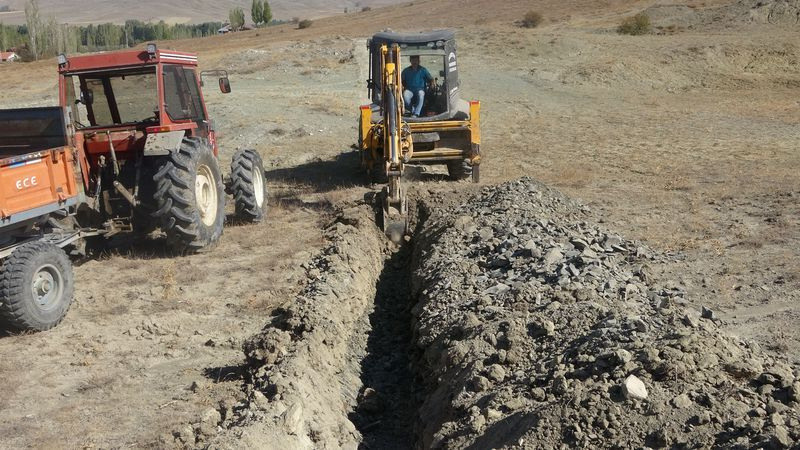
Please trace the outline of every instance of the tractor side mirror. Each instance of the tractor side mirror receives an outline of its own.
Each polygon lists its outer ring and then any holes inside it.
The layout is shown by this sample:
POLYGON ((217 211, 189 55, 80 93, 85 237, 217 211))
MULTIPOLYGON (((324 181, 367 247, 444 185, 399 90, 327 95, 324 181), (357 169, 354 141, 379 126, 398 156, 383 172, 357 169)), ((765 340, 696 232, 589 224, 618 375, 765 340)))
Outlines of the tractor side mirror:
POLYGON ((87 106, 88 106, 93 104, 93 92, 90 88, 85 90, 80 91, 80 97, 79 102, 87 106))
POLYGON ((231 92, 231 87, 229 79, 226 77, 221 77, 223 78, 219 78, 219 83, 220 91, 225 94, 227 94, 231 92))
POLYGON ((204 86, 203 79, 204 81, 204 77, 218 77, 219 88, 222 93, 226 94, 231 92, 231 87, 227 71, 215 69, 213 70, 200 71, 200 85, 204 86))

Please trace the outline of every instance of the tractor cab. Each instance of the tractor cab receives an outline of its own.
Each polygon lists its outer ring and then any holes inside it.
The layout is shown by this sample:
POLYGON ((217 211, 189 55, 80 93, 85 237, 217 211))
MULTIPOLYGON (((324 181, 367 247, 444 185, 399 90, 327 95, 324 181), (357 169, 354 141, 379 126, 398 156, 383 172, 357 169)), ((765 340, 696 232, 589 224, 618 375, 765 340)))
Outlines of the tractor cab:
MULTIPOLYGON (((213 127, 208 115, 201 89, 201 80, 197 70, 197 56, 189 53, 161 50, 151 43, 146 50, 136 50, 71 57, 59 56, 59 73, 60 103, 68 112, 71 128, 83 138, 85 147, 89 154, 107 153, 110 149, 109 141, 122 160, 128 152, 147 150, 148 136, 162 133, 202 138, 208 141, 216 155, 218 151, 213 127)), ((220 87, 223 93, 231 92, 227 76, 220 77, 220 87)))
POLYGON ((434 81, 426 87, 423 106, 419 118, 406 117, 407 122, 419 122, 454 119, 463 120, 469 118, 469 104, 460 98, 455 36, 449 29, 423 33, 405 33, 383 32, 375 34, 368 42, 370 57, 370 74, 368 82, 369 95, 373 103, 373 108, 379 117, 379 106, 381 102, 381 46, 391 47, 396 44, 400 47, 402 57, 397 70, 403 71, 411 66, 411 57, 419 57, 419 65, 426 69, 434 81))
POLYGON ((77 213, 78 223, 100 225, 107 237, 130 231, 145 234, 159 227, 167 236, 168 245, 178 252, 198 251, 216 242, 221 234, 225 215, 225 191, 232 193, 246 188, 248 201, 237 205, 237 215, 246 220, 262 220, 264 209, 264 183, 254 187, 252 180, 263 180, 258 155, 251 150, 237 152, 233 159, 247 170, 235 172, 227 181, 223 180, 218 161, 219 150, 213 122, 210 118, 202 92, 202 75, 218 78, 220 91, 226 94, 231 91, 227 73, 221 70, 198 72, 198 56, 190 53, 160 49, 154 44, 148 44, 145 50, 128 50, 58 58, 60 104, 65 113, 70 144, 77 150, 84 190, 93 200, 80 207, 77 213), (252 181, 242 183, 242 176, 252 181))

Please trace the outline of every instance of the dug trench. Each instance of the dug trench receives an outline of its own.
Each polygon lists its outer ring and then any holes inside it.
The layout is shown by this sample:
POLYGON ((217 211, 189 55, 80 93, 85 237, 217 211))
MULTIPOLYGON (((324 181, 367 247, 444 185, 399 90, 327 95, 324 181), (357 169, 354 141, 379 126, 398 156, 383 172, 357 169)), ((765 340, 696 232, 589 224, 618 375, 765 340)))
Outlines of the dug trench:
POLYGON ((199 422, 175 433, 177 442, 190 446, 300 448, 373 446, 383 448, 411 448, 414 443, 412 430, 416 413, 416 380, 413 374, 411 352, 409 261, 413 240, 397 246, 388 242, 375 223, 375 212, 369 202, 342 208, 324 232, 328 246, 306 264, 307 285, 299 296, 273 312, 270 322, 262 331, 245 342, 244 388, 248 401, 233 405, 223 405, 217 413, 209 412, 199 422))
POLYGON ((559 448, 564 445, 587 447, 790 447, 800 440, 800 371, 781 356, 762 351, 757 345, 725 334, 713 310, 693 311, 681 286, 659 276, 659 267, 683 256, 661 253, 603 228, 589 209, 529 178, 466 194, 464 185, 443 189, 416 189, 415 234, 399 248, 389 243, 374 224, 374 211, 365 203, 342 208, 324 232, 329 245, 305 266, 308 282, 302 293, 274 312, 267 327, 244 343, 245 400, 208 411, 199 422, 175 432, 176 443, 192 447, 229 448, 254 447, 287 448, 559 448))

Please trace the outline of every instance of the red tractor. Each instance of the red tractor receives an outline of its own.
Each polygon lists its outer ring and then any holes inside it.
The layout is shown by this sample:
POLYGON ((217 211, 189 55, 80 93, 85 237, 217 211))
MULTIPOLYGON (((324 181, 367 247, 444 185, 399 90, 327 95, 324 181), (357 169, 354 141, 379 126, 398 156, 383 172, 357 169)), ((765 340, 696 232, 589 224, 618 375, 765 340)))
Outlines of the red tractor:
POLYGON ((167 245, 176 253, 190 253, 209 248, 220 239, 225 219, 225 192, 234 196, 236 216, 244 221, 259 222, 265 216, 267 192, 262 160, 254 150, 239 150, 232 159, 230 179, 224 181, 219 167, 216 134, 202 95, 202 75, 216 76, 222 93, 230 93, 230 84, 225 71, 197 72, 197 55, 159 49, 152 43, 146 49, 58 58, 60 107, 0 110, 0 319, 10 328, 41 330, 51 328, 63 318, 71 301, 73 286, 71 267, 65 249, 74 255, 84 254, 86 237, 110 237, 124 233, 148 233, 160 228, 166 236, 167 245))

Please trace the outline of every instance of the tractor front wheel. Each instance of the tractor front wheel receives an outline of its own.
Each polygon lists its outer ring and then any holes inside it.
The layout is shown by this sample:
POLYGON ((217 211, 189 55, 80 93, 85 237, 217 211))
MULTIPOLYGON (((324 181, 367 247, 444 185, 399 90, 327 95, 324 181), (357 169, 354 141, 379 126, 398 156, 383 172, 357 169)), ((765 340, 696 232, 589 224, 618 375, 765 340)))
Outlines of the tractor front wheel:
POLYGON ((217 159, 206 141, 198 138, 186 137, 183 141, 180 149, 164 159, 153 178, 156 185, 155 197, 158 209, 152 214, 160 221, 160 228, 166 233, 168 246, 175 251, 182 253, 196 253, 209 248, 216 244, 221 236, 225 217, 225 198, 222 178, 217 159))
POLYGON ((235 200, 235 214, 237 218, 247 222, 257 223, 263 220, 267 211, 267 200, 268 190, 265 182, 262 158, 255 150, 245 149, 236 152, 231 162, 231 174, 229 190, 235 200))
POLYGON ((59 323, 66 314, 71 303, 74 290, 74 282, 71 262, 63 250, 52 244, 41 242, 30 242, 18 246, 2 264, 0 271, 0 316, 5 326, 18 331, 42 331, 50 329, 59 323))

